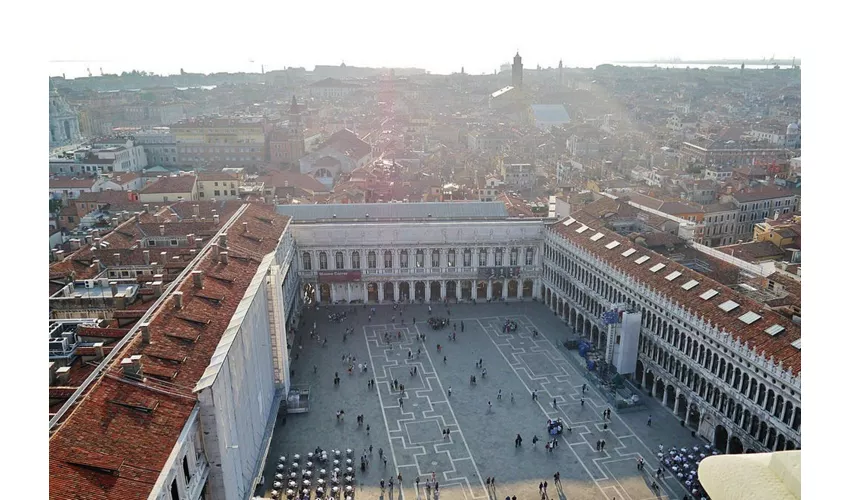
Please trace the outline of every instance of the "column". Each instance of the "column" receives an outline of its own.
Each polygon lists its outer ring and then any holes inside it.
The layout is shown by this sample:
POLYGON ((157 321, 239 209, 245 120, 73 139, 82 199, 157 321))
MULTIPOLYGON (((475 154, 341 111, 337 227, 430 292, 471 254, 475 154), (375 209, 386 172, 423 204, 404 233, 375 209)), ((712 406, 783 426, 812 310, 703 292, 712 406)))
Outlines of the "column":
POLYGON ((335 284, 331 284, 330 286, 331 298, 331 303, 333 303, 337 301, 336 292, 336 286, 335 284))
POLYGON ((413 281, 409 281, 408 295, 407 300, 411 300, 415 298, 415 282, 413 281))
POLYGON ((441 299, 445 299, 446 297, 446 281, 441 279, 440 284, 440 294, 441 299))
POLYGON ((368 282, 362 282, 361 284, 363 288, 363 300, 364 304, 369 302, 368 301, 368 282))
POLYGON ((492 280, 488 280, 487 285, 487 300, 493 299, 492 298, 492 280))
POLYGON ((674 412, 677 416, 678 418, 678 414, 680 403, 680 393, 679 389, 676 389, 675 396, 676 397, 674 405, 674 412))
POLYGON ((650 397, 654 397, 654 390, 658 379, 654 378, 650 387, 649 388, 649 395, 650 397))
POLYGON ((350 303, 352 299, 351 294, 351 282, 347 283, 347 296, 346 300, 350 303))
POLYGON ((730 451, 731 442, 733 435, 728 435, 726 448, 725 452, 727 455, 731 452, 730 451))
POLYGON ((662 398, 662 403, 665 407, 667 403, 668 394, 668 392, 666 389, 666 384, 662 390, 663 391, 662 398))
POLYGON ((687 402, 686 418, 685 416, 686 427, 689 423, 691 411, 691 403, 689 399, 687 402))
POLYGON ((319 283, 317 282, 314 286, 316 302, 321 304, 322 299, 321 295, 321 291, 319 283))
POLYGON ((384 296, 384 282, 378 282, 378 303, 382 303, 384 296))
POLYGON ((502 298, 507 300, 508 296, 508 279, 504 279, 503 281, 502 294, 502 298))
POLYGON ((399 301, 400 297, 400 282, 398 283, 393 283, 394 297, 394 301, 399 301))

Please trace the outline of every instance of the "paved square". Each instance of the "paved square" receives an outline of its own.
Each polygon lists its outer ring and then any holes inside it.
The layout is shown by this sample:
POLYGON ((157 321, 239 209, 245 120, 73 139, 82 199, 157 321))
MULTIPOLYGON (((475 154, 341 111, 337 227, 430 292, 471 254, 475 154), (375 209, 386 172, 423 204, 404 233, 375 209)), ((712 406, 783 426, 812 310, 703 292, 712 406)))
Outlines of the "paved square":
POLYGON ((468 305, 433 305, 433 314, 450 318, 452 325, 436 332, 427 325, 427 305, 404 306, 403 311, 380 305, 370 322, 363 306, 331 306, 305 313, 305 325, 317 322, 319 336, 329 339, 326 346, 309 338, 309 331, 299 332, 293 352, 294 384, 311 386, 310 412, 290 416, 276 428, 265 470, 266 497, 270 496, 277 456, 303 455, 319 446, 325 449, 352 449, 356 465, 364 452, 371 460, 366 472, 356 469, 357 498, 380 499, 379 480, 402 475, 402 488, 395 487, 394 498, 426 499, 425 480, 434 474, 440 485, 440 500, 464 499, 539 498, 538 483, 549 481, 549 498, 641 500, 653 498, 683 498, 684 490, 672 480, 661 481, 663 495, 654 495, 649 486, 658 444, 684 446, 698 443, 670 412, 651 400, 646 410, 620 415, 614 412, 606 430, 601 415, 608 402, 588 383, 588 393, 581 393, 585 370, 575 354, 559 346, 568 328, 541 303, 527 302, 468 305), (559 446, 551 452, 546 452, 546 419, 560 417, 573 429, 559 437, 559 446), (368 372, 347 373, 346 354, 369 366, 368 372), (352 311, 344 323, 330 323, 327 311, 344 309, 352 311), (517 331, 502 331, 507 318, 517 323, 517 331), (641 455, 647 462, 646 472, 637 471, 636 461, 641 455), (486 488, 484 479, 496 477, 495 492, 486 488), (356 332, 344 341, 342 331, 353 326, 356 332), (551 475, 561 472, 561 486, 556 488, 551 475), (393 379, 405 386, 404 394, 392 387, 393 379), (605 439, 605 451, 596 451, 596 441, 605 439), (332 385, 335 371, 341 375, 340 386, 332 385), (334 415, 342 408, 346 418, 339 422, 334 415), (647 414, 653 414, 653 427, 645 426, 647 414), (516 434, 522 435, 522 446, 514 446, 516 434), (482 359, 487 377, 475 366, 482 359), (355 416, 364 415, 364 424, 358 427, 355 416), (472 374, 478 378, 476 386, 469 383, 472 374), (373 378, 377 386, 368 388, 368 381, 373 378), (455 328, 457 341, 448 338, 455 328), (384 333, 390 333, 391 343, 386 342, 384 333), (425 343, 419 340, 420 333, 427 336, 425 343), (380 449, 388 463, 378 458, 380 449), (414 480, 420 478, 418 495, 414 480), (535 434, 541 442, 531 444, 535 434), (443 429, 451 430, 446 440, 443 429))

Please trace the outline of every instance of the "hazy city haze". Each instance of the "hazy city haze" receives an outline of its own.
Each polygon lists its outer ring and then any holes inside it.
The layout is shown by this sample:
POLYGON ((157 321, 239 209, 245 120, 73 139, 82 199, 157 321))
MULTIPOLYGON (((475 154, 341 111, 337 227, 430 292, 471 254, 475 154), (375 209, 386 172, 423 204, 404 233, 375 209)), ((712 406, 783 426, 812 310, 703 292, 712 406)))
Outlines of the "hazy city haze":
MULTIPOLYGON (((559 3, 536 0, 519 3, 450 2, 442 0, 424 3, 380 1, 366 3, 332 2, 320 13, 307 4, 274 5, 253 1, 239 2, 237 9, 201 9, 197 2, 176 3, 156 1, 148 4, 147 12, 154 13, 167 6, 169 19, 180 19, 178 28, 163 20, 161 32, 153 19, 145 23, 155 37, 134 40, 129 38, 111 43, 97 43, 85 36, 70 37, 49 49, 50 75, 85 76, 87 66, 95 73, 119 73, 136 69, 160 73, 228 71, 232 72, 269 70, 303 66, 309 70, 316 64, 382 67, 422 67, 434 73, 459 72, 462 65, 469 74, 490 73, 507 61, 506 54, 523 53, 526 67, 555 67, 562 58, 566 67, 589 67, 604 63, 661 59, 784 58, 801 57, 797 38, 777 26, 787 22, 789 2, 714 2, 710 8, 670 1, 638 2, 577 2, 559 3)), ((97 0, 94 7, 61 14, 69 25, 86 22, 91 13, 107 8, 113 15, 132 14, 131 8, 97 0)))

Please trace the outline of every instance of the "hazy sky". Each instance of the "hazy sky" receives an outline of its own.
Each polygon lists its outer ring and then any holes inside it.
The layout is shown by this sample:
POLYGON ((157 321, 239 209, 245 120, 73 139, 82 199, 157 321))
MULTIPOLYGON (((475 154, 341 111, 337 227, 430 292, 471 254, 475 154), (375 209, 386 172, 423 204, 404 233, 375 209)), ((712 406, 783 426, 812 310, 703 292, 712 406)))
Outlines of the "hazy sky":
POLYGON ((84 76, 86 65, 95 73, 136 69, 160 72, 195 71, 243 71, 301 66, 311 69, 316 64, 371 66, 416 66, 438 73, 458 71, 463 65, 469 73, 491 72, 520 50, 526 67, 555 66, 562 57, 566 66, 593 66, 606 62, 668 58, 779 58, 802 57, 789 16, 796 4, 783 1, 718 0, 713 2, 653 1, 554 1, 526 0, 513 2, 369 0, 364 1, 286 2, 243 0, 236 2, 161 1, 153 0, 133 4, 93 0, 78 8, 53 11, 54 21, 69 32, 59 43, 51 43, 48 55, 50 75, 84 76))

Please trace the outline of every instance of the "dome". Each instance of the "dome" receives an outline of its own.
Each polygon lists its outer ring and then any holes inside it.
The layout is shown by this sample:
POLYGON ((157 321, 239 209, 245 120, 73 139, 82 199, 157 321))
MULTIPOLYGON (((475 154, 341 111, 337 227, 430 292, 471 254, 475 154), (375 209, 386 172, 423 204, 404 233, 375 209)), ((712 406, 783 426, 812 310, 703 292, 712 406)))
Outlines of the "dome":
POLYGON ((800 128, 798 124, 796 123, 792 123, 787 126, 786 133, 786 135, 795 135, 800 133, 800 128))

